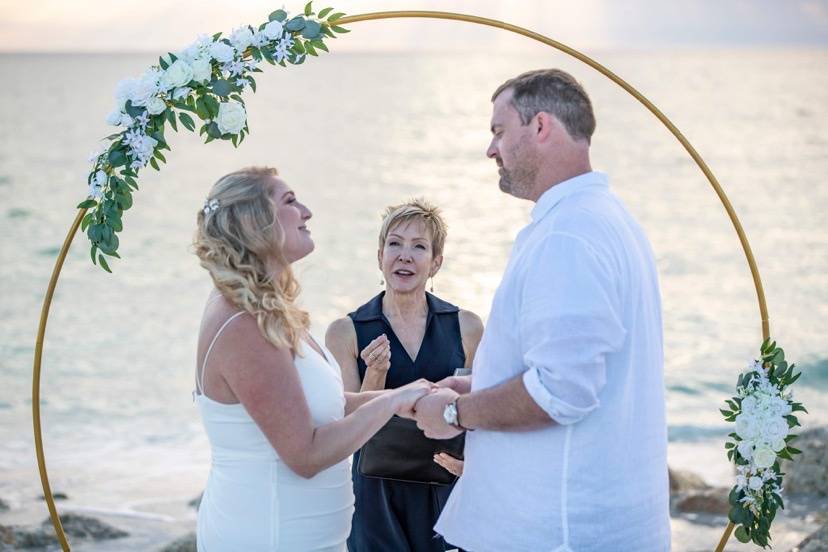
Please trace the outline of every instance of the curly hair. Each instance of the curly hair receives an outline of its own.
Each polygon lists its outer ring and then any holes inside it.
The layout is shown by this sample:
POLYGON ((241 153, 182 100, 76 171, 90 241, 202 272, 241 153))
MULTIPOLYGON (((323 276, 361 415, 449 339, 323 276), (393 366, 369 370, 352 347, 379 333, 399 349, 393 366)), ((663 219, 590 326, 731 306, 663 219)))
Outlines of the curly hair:
POLYGON ((298 355, 300 338, 310 325, 309 315, 295 304, 300 291, 300 287, 282 251, 284 237, 271 196, 278 170, 268 167, 249 167, 225 175, 214 184, 206 201, 218 200, 219 208, 212 210, 199 210, 193 247, 202 267, 208 271, 218 291, 236 306, 254 316, 263 337, 275 346, 290 348, 298 355), (280 269, 278 279, 271 277, 274 265, 280 269))

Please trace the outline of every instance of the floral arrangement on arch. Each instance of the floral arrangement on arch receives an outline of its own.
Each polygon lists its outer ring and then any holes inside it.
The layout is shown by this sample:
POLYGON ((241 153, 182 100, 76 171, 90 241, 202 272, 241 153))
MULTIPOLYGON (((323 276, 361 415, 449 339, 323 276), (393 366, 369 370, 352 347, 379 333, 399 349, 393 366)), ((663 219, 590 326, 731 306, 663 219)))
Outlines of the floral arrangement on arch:
POLYGON ((252 73, 262 72, 258 65, 263 61, 284 67, 303 63, 308 56, 317 56, 320 51, 329 52, 324 40, 349 31, 335 24, 345 14, 326 7, 315 14, 310 1, 301 15, 290 17, 284 9, 276 10, 259 27, 241 26, 224 38, 220 32, 212 36, 201 35, 193 44, 176 54, 169 53, 162 57, 140 77, 124 79, 118 83, 115 94, 117 105, 105 120, 120 130, 104 139, 109 142, 89 158, 93 165, 88 177, 89 193, 87 199, 78 205, 78 209, 90 209, 80 222, 90 241, 92 262, 111 273, 106 256, 118 258, 119 239, 117 234, 123 230, 122 213, 133 205, 132 193, 138 189, 138 173, 148 165, 157 171, 166 160, 163 150, 171 150, 165 137, 166 126, 178 132, 178 124, 193 133, 200 123, 199 133, 208 143, 214 140, 227 140, 237 147, 249 132, 244 101, 241 94, 249 88, 255 93, 257 85, 252 73))
POLYGON ((788 364, 783 350, 768 338, 760 347, 760 359, 750 362, 737 381, 736 396, 726 401, 728 409, 720 409, 726 421, 735 423, 735 431, 729 434, 730 440, 725 444, 728 459, 736 465, 736 482, 729 495, 730 510, 728 517, 736 526, 735 536, 742 543, 752 542, 763 547, 769 546, 771 525, 779 507, 784 508, 782 493, 783 474, 780 468, 780 459, 793 460, 793 456, 802 452, 789 444, 797 437, 790 432, 800 424, 794 412, 808 412, 802 404, 794 401, 791 386, 802 374, 794 372, 795 364, 788 364))

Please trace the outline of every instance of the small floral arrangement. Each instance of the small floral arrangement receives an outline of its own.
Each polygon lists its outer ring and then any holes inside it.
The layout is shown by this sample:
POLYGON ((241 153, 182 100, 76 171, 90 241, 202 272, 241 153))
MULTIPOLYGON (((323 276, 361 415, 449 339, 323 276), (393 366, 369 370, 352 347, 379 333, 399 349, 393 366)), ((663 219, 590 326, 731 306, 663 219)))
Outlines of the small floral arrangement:
POLYGON ((106 121, 120 130, 104 139, 108 143, 90 157, 93 166, 88 177, 89 193, 87 199, 78 205, 78 209, 91 209, 82 219, 81 227, 91 241, 91 261, 111 273, 105 256, 118 258, 119 240, 117 234, 123 229, 122 214, 132 206, 140 170, 149 165, 157 171, 166 160, 162 150, 170 150, 164 133, 167 125, 177 132, 179 123, 192 133, 197 128, 196 118, 200 120, 199 135, 206 136, 205 144, 215 140, 228 140, 237 148, 249 131, 244 101, 240 94, 249 88, 256 92, 256 82, 251 74, 262 71, 258 66, 263 60, 273 65, 302 64, 306 57, 329 51, 324 40, 349 31, 335 24, 345 14, 328 7, 314 14, 312 4, 308 2, 302 14, 290 18, 285 10, 276 10, 259 27, 245 26, 236 29, 229 35, 200 36, 194 43, 180 52, 163 56, 139 78, 124 79, 116 86, 117 105, 106 121))
POLYGON ((726 421, 735 423, 735 431, 729 434, 730 440, 725 445, 728 457, 736 466, 736 483, 729 495, 730 510, 728 519, 736 525, 735 537, 742 543, 752 542, 764 548, 769 545, 771 524, 779 507, 783 508, 782 491, 783 474, 780 469, 779 459, 790 459, 801 452, 789 444, 797 437, 789 432, 800 424, 794 412, 808 412, 801 403, 794 402, 790 387, 802 374, 794 372, 795 365, 787 363, 783 350, 768 339, 760 347, 761 358, 751 362, 738 378, 736 396, 726 402, 729 409, 720 409, 726 421))

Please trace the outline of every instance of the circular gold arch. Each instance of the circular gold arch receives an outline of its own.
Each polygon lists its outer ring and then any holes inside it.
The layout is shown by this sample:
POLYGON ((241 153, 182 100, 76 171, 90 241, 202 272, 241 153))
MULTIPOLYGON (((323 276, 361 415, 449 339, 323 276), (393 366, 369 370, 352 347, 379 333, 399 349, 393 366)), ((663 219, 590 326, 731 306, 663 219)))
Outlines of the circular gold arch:
MULTIPOLYGON (((720 200, 737 234, 749 267, 757 296, 763 340, 768 338, 770 333, 767 307, 760 274, 747 237, 731 203, 718 181, 700 155, 672 122, 652 103, 632 86, 604 66, 582 53, 564 44, 524 28, 500 21, 466 14, 435 11, 387 11, 345 16, 336 22, 340 26, 363 21, 406 18, 423 18, 459 21, 492 27, 512 32, 535 40, 563 52, 588 65, 615 83, 635 98, 667 128, 680 143, 702 171, 720 200)), ((70 547, 60 521, 49 482, 43 448, 40 409, 40 387, 42 354, 48 317, 56 285, 67 254, 86 211, 80 209, 66 236, 54 266, 42 307, 36 341, 33 370, 32 397, 32 416, 37 460, 41 480, 52 523, 63 550, 68 552, 70 547)), ((735 525, 729 522, 715 550, 722 551, 735 525)))

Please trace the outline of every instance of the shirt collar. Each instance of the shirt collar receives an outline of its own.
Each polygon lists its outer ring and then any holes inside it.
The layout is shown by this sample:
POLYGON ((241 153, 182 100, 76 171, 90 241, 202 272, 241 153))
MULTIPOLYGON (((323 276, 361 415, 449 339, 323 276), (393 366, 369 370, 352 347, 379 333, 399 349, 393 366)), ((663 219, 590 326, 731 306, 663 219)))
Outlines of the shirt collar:
POLYGON ((596 186, 608 188, 608 178, 606 174, 595 171, 591 171, 566 180, 553 186, 543 193, 537 201, 531 212, 531 218, 534 223, 542 218, 562 200, 568 196, 583 190, 587 188, 596 186))

